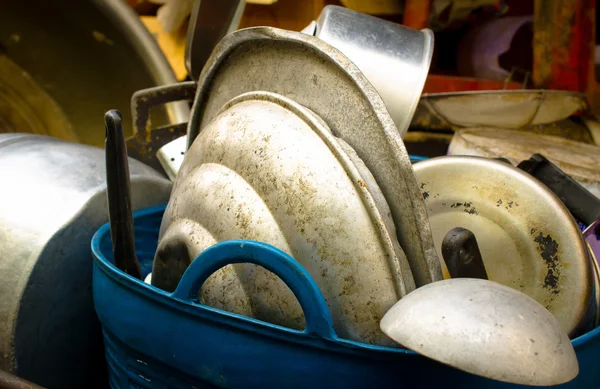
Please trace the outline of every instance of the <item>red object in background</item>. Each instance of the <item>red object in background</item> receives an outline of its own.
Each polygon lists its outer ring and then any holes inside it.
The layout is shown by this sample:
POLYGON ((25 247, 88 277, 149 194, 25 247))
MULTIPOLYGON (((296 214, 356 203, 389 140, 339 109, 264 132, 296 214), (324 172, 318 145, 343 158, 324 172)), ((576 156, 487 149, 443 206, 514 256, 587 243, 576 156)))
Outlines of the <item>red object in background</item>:
MULTIPOLYGON (((519 89, 523 88, 521 84, 514 82, 508 82, 478 79, 454 76, 429 74, 426 80, 423 93, 434 93, 455 92, 475 90, 519 89)), ((428 27, 429 16, 431 8, 431 0, 406 0, 404 10, 403 23, 405 26, 417 29, 422 29, 428 27)))
POLYGON ((508 89, 506 90, 522 89, 521 83, 490 80, 453 76, 449 76, 430 74, 427 78, 424 86, 423 93, 433 93, 456 92, 479 90, 497 90, 508 89))
POLYGON ((600 89, 596 80, 595 62, 596 30, 596 0, 535 0, 534 25, 534 52, 533 79, 536 86, 543 88, 575 91, 585 93, 593 113, 600 113, 600 89))
MULTIPOLYGON (((593 113, 600 116, 600 87, 597 81, 595 61, 596 31, 596 0, 533 0, 534 17, 533 64, 533 76, 534 86, 538 88, 566 90, 585 93, 593 113)), ((522 85, 512 82, 505 86, 504 82, 439 75, 429 75, 424 88, 425 93, 494 89, 519 89, 522 85)), ((419 29, 426 28, 432 0, 406 0, 403 25, 419 29)), ((516 2, 509 1, 509 15, 517 8, 529 11, 530 2, 522 1, 516 2)))
POLYGON ((431 7, 431 0, 405 0, 405 6, 403 16, 403 25, 416 29, 420 30, 428 26, 429 18, 431 7))

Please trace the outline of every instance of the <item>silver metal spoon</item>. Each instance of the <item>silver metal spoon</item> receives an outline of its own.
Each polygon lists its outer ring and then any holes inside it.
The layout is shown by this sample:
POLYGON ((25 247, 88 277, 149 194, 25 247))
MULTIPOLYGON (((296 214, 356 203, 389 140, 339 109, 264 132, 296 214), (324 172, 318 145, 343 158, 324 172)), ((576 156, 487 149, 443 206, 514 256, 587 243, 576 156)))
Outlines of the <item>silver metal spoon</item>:
POLYGON ((577 376, 579 370, 577 358, 569 338, 553 315, 535 300, 516 290, 488 280, 465 278, 456 278, 432 283, 417 289, 398 301, 385 315, 380 324, 382 331, 392 339, 405 347, 437 361, 473 374, 500 381, 517 384, 538 386, 557 385, 570 381, 577 376))

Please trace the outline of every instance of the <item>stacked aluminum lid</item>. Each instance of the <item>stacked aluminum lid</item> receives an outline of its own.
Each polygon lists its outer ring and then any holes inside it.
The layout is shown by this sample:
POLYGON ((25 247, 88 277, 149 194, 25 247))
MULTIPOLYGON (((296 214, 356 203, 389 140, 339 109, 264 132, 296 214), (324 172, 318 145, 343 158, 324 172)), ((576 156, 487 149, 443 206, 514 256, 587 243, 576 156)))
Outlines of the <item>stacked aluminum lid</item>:
MULTIPOLYGON (((324 293, 333 316, 336 331, 345 338, 376 344, 394 345, 379 329, 380 318, 397 300, 418 286, 442 279, 441 267, 434 248, 424 203, 401 137, 380 96, 359 69, 339 51, 317 38, 304 34, 263 27, 237 31, 225 37, 216 48, 200 76, 192 117, 188 129, 189 145, 164 217, 152 278, 153 285, 172 290, 189 263, 205 248, 218 241, 230 239, 251 239, 267 242, 291 254, 309 271, 324 293)), ((252 265, 244 264, 227 267, 214 274, 202 288, 200 298, 209 305, 295 328, 303 327, 303 313, 288 288, 271 273, 252 265)), ((429 39, 429 34, 410 31, 413 39, 429 39)))

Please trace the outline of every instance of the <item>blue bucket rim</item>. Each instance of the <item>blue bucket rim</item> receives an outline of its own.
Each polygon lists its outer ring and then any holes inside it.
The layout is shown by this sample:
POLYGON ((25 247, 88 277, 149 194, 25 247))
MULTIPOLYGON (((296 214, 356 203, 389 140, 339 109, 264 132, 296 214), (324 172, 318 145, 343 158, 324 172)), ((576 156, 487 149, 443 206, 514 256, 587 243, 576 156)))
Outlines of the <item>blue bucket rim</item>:
MULTIPOLYGON (((259 326, 266 330, 275 330, 280 331, 282 335, 299 335, 314 338, 312 335, 308 335, 302 331, 296 330, 216 308, 201 304, 192 303, 174 298, 169 293, 135 278, 121 271, 105 257, 99 245, 104 236, 110 236, 110 224, 106 223, 97 230, 92 239, 91 246, 95 264, 108 276, 115 281, 147 298, 176 304, 188 312, 195 310, 199 312, 203 311, 212 315, 218 315, 213 319, 233 319, 234 321, 228 324, 234 326, 242 326, 244 322, 259 326), (235 320, 241 321, 237 324, 235 320)), ((373 345, 341 338, 336 334, 333 339, 320 338, 324 341, 354 349, 383 352, 387 354, 399 354, 419 356, 421 355, 409 349, 373 345)), ((574 348, 584 347, 593 340, 600 336, 600 325, 596 328, 570 341, 574 348)), ((165 204, 134 211, 134 224, 136 218, 162 212, 167 208, 165 204)))

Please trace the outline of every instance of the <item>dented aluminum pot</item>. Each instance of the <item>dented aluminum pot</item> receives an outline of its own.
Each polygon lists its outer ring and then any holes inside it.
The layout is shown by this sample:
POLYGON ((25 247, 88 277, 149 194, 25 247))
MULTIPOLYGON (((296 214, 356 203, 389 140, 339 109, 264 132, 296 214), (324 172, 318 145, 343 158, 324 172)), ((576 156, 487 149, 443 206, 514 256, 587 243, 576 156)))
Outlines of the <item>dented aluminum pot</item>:
POLYGON ((436 248, 439 252, 446 232, 455 227, 467 228, 475 234, 489 279, 521 291, 533 298, 555 315, 564 331, 571 336, 576 336, 590 324, 594 313, 593 288, 593 274, 586 244, 576 222, 559 198, 544 185, 528 174, 507 163, 486 158, 467 156, 451 156, 432 159, 413 165, 426 202, 436 248))
MULTIPOLYGON (((220 241, 235 239, 248 239, 269 243, 291 255, 307 269, 325 295, 337 334, 347 339, 382 345, 395 345, 379 330, 379 321, 394 302, 416 288, 406 257, 396 238, 396 231, 387 202, 372 175, 350 146, 333 135, 327 124, 308 109, 277 94, 265 92, 249 92, 226 103, 195 140, 187 154, 175 182, 173 192, 163 218, 152 274, 152 284, 162 289, 173 290, 187 267, 203 250, 220 241)), ((287 286, 269 271, 250 263, 224 267, 211 276, 201 289, 200 298, 207 305, 297 329, 305 328, 302 309, 287 286)))
POLYGON ((360 69, 375 88, 383 100, 402 138, 407 132, 421 95, 429 69, 433 52, 433 33, 430 29, 417 30, 371 16, 340 6, 329 5, 324 7, 317 21, 306 28, 303 32, 313 35, 339 50, 360 69))
POLYGON ((408 259, 416 285, 420 286, 443 278, 439 261, 434 247, 424 202, 416 181, 409 157, 398 130, 380 95, 359 68, 340 51, 314 36, 268 27, 258 27, 236 31, 226 36, 216 47, 201 73, 188 129, 188 147, 218 114, 225 103, 246 92, 263 91, 275 93, 284 96, 309 109, 322 119, 334 135, 344 140, 356 153, 374 177, 388 203, 397 232, 397 238, 408 259))
MULTIPOLYGON (((94 311, 91 289, 91 238, 97 229, 108 220, 104 149, 72 143, 45 136, 22 134, 0 134, 0 179, 2 186, 0 193, 0 368, 48 388, 86 388, 105 387, 106 381, 101 330, 94 311)), ((130 160, 132 199, 135 210, 164 203, 168 200, 171 184, 154 170, 134 160, 130 160)))

